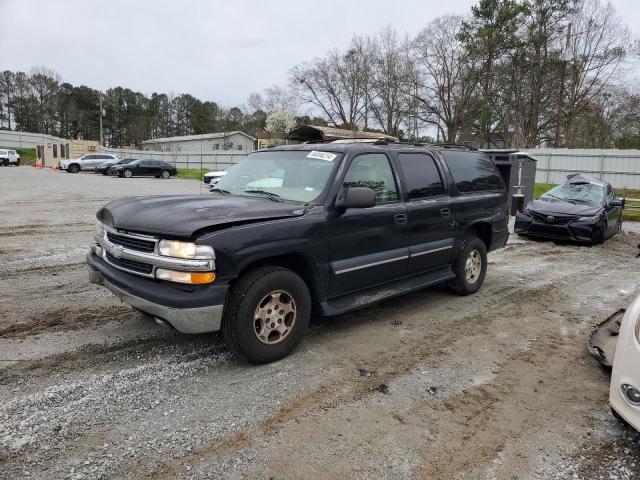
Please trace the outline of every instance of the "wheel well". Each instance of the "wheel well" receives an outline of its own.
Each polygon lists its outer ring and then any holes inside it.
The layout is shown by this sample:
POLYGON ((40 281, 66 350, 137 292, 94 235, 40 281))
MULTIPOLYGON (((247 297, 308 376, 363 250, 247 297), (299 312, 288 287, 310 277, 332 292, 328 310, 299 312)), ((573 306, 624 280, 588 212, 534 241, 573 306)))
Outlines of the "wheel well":
POLYGON ((488 252, 491 248, 492 238, 492 230, 490 224, 486 223, 479 223, 470 227, 466 235, 473 235, 481 239, 485 244, 488 252))
POLYGON ((234 282, 250 271, 263 266, 278 266, 289 269, 299 275, 306 283, 314 303, 318 300, 318 285, 317 276, 311 262, 302 254, 297 254, 293 253, 261 259, 247 265, 240 271, 234 282))

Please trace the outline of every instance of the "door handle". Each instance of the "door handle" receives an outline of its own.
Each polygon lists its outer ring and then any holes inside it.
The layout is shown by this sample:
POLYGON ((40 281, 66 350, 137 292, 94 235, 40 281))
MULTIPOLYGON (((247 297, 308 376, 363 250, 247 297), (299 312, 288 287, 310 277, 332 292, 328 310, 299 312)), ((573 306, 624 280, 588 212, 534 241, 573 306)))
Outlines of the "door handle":
POLYGON ((440 211, 441 216, 446 217, 450 216, 451 214, 451 209, 449 208, 442 208, 440 211))
POLYGON ((403 225, 407 223, 407 215, 405 214, 396 214, 394 217, 394 223, 398 225, 403 225))

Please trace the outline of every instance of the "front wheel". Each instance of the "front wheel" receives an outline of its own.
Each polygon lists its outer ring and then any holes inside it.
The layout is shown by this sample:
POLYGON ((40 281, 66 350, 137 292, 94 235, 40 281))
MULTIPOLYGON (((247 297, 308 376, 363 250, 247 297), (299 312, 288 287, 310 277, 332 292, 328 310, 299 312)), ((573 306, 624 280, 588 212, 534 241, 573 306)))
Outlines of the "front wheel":
POLYGON ((130 178, 134 175, 133 174, 132 170, 128 169, 125 169, 123 173, 123 176, 126 178, 130 178))
POLYGON ((471 236, 465 239, 461 250, 453 265, 453 271, 456 276, 449 284, 449 288, 454 292, 460 295, 469 295, 478 291, 482 285, 486 274, 487 262, 487 249, 485 243, 477 237, 471 236))
POLYGON ((272 362, 285 357, 295 349, 302 339, 307 329, 311 313, 311 299, 309 291, 303 279, 291 270, 273 266, 267 266, 258 268, 242 276, 229 294, 229 298, 225 306, 222 324, 222 332, 227 343, 234 351, 247 358, 250 362, 259 364, 272 362))
POLYGON ((7 159, 5 159, 2 164, 3 166, 8 167, 9 165, 9 160, 7 159))
POLYGON ((69 173, 78 173, 80 170, 80 166, 76 164, 72 164, 68 166, 67 171, 69 173))

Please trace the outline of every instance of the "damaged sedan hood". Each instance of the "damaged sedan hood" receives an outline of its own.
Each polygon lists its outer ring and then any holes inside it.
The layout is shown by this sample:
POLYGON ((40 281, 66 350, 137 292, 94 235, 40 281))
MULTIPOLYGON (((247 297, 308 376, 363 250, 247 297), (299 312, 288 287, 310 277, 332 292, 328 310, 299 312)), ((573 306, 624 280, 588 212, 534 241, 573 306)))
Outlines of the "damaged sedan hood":
POLYGON ((230 195, 195 195, 191 196, 176 195, 172 196, 152 196, 121 198, 107 204, 97 212, 97 219, 118 229, 169 237, 189 238, 199 230, 230 224, 302 216, 305 212, 305 206, 288 203, 280 203, 261 197, 230 195))
POLYGON ((531 202, 528 206, 529 209, 536 212, 546 214, 557 214, 583 216, 597 216, 603 208, 584 204, 574 203, 558 199, 550 198, 541 198, 531 202))

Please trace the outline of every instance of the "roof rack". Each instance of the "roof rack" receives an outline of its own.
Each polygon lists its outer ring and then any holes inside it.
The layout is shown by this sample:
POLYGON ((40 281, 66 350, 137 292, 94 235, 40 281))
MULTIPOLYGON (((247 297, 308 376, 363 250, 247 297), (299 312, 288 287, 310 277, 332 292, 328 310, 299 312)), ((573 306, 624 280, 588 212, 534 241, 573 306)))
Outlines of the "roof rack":
POLYGON ((439 143, 432 143, 430 144, 422 144, 447 149, 459 149, 474 150, 478 150, 478 149, 472 146, 463 144, 459 144, 439 143))

